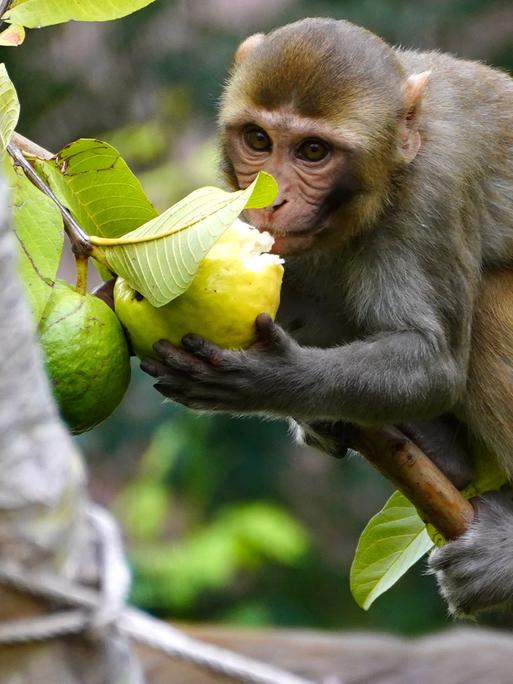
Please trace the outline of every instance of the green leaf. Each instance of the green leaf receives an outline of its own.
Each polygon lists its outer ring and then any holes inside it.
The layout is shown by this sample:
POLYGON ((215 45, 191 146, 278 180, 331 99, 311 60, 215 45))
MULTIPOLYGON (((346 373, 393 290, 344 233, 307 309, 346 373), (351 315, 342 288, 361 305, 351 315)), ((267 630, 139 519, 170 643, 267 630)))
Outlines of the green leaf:
POLYGON ((23 26, 15 25, 10 25, 5 30, 0 33, 0 46, 5 46, 16 47, 20 45, 24 42, 25 36, 25 31, 23 26))
POLYGON ((414 506, 399 492, 395 492, 385 505, 383 509, 370 519, 360 538, 351 569, 351 591, 358 605, 367 610, 376 599, 387 590, 416 562, 433 546, 425 525, 419 516, 414 506))
POLYGON ((29 301, 35 320, 39 321, 52 291, 52 286, 56 276, 63 248, 64 234, 61 215, 54 203, 44 195, 28 180, 20 169, 11 167, 7 172, 12 194, 14 231, 19 244, 19 274, 26 288, 29 301))
POLYGON ((117 274, 125 278, 131 287, 142 293, 154 307, 165 305, 185 291, 194 277, 201 261, 212 246, 231 225, 246 207, 262 207, 270 205, 279 191, 276 182, 268 173, 260 172, 255 180, 248 188, 231 193, 214 187, 201 188, 188 195, 161 215, 135 230, 116 240, 103 239, 95 236, 90 238, 92 243, 101 247, 108 267, 117 274))
POLYGON ((61 201, 71 212, 82 228, 88 233, 104 237, 115 238, 131 231, 157 216, 157 212, 145 194, 138 180, 116 149, 107 143, 92 139, 80 139, 66 146, 52 160, 38 160, 37 169, 46 179, 52 189, 61 201))
POLYGON ((15 128, 18 121, 20 109, 17 94, 13 84, 10 79, 4 64, 0 64, 0 145, 1 147, 0 152, 3 152, 10 141, 15 128))
POLYGON ((485 492, 498 490, 507 483, 508 479, 493 453, 485 445, 473 437, 469 442, 469 447, 475 471, 475 478, 461 493, 465 498, 469 499, 485 492))
POLYGON ((16 0, 4 15, 3 20, 30 28, 38 28, 72 20, 83 21, 105 21, 120 18, 151 4, 154 0, 16 0))

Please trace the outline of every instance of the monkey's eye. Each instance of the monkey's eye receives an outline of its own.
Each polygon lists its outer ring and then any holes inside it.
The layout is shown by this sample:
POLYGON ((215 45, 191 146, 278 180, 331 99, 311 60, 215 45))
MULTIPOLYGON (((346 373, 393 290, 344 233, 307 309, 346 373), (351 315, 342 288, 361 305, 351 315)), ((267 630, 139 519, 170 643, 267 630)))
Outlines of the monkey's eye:
POLYGON ((264 130, 256 126, 252 126, 245 129, 243 133, 244 141, 249 148, 255 151, 266 151, 272 149, 272 144, 270 138, 264 130))
POLYGON ((323 160, 328 155, 330 148, 326 143, 318 139, 309 139, 303 141, 296 150, 296 156, 301 159, 310 162, 317 162, 323 160))

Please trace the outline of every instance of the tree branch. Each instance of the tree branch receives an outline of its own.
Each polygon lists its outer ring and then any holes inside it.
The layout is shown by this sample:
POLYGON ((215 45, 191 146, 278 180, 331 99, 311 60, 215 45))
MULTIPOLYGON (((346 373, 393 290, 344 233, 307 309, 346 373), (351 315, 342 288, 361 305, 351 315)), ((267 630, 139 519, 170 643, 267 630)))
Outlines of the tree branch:
MULTIPOLYGON (((65 229, 71 243, 73 252, 78 257, 87 257, 91 255, 94 249, 93 245, 89 241, 89 237, 77 222, 69 211, 60 201, 50 188, 43 180, 28 161, 25 158, 21 150, 12 142, 7 145, 7 151, 17 165, 21 167, 25 174, 34 185, 51 199, 58 207, 62 215, 65 229)), ((39 148, 44 152, 43 148, 39 148)))
POLYGON ((468 528, 474 517, 474 508, 429 458, 412 442, 396 428, 362 429, 354 427, 354 435, 350 441, 361 454, 405 495, 415 505, 424 521, 431 523, 446 539, 453 539, 463 534, 468 528))

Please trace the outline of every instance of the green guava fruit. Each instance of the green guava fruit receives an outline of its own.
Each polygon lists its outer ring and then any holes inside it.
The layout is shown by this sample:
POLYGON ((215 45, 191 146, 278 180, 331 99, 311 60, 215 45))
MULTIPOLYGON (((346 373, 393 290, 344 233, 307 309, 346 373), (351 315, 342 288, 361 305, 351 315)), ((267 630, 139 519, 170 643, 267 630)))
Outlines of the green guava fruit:
POLYGON ((123 398, 130 379, 130 356, 125 335, 117 317, 105 302, 91 294, 81 295, 67 283, 57 280, 39 325, 39 334, 54 395, 62 416, 73 434, 78 434, 94 427, 110 415, 123 398))
POLYGON ((240 221, 236 221, 214 245, 203 260, 189 288, 181 295, 164 306, 155 308, 122 278, 118 277, 114 289, 115 311, 126 329, 135 353, 141 358, 156 356, 151 346, 160 339, 166 339, 179 346, 184 335, 188 333, 196 333, 223 348, 230 349, 248 348, 255 340, 255 317, 264 311, 275 317, 279 304, 283 270, 282 261, 279 256, 268 253, 274 241, 269 233, 262 233, 240 221))

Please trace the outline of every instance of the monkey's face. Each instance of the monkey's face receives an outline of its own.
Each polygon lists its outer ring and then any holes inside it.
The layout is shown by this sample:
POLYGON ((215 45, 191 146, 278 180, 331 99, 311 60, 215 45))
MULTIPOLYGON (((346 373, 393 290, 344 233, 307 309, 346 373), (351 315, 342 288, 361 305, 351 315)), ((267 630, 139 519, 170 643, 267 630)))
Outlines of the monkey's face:
POLYGON ((347 22, 311 18, 280 28, 267 35, 257 34, 243 42, 236 53, 234 66, 223 94, 219 119, 221 136, 223 172, 233 188, 246 188, 261 169, 275 176, 280 188, 279 196, 272 208, 247 210, 247 219, 259 228, 271 232, 276 239, 275 251, 282 254, 302 252, 313 248, 338 248, 359 233, 372 227, 389 204, 395 173, 414 159, 420 146, 417 110, 429 73, 407 75, 392 49, 376 36, 347 22))
POLYGON ((336 228, 341 239, 340 214, 360 189, 354 170, 351 147, 347 141, 337 137, 333 128, 309 118, 302 117, 290 110, 283 109, 276 111, 254 110, 249 114, 239 113, 237 118, 227 123, 224 131, 225 169, 234 185, 243 189, 253 181, 259 171, 263 170, 275 176, 279 186, 279 195, 271 207, 263 209, 250 209, 245 212, 248 221, 261 230, 269 231, 275 238, 274 252, 286 255, 309 249, 336 228))

